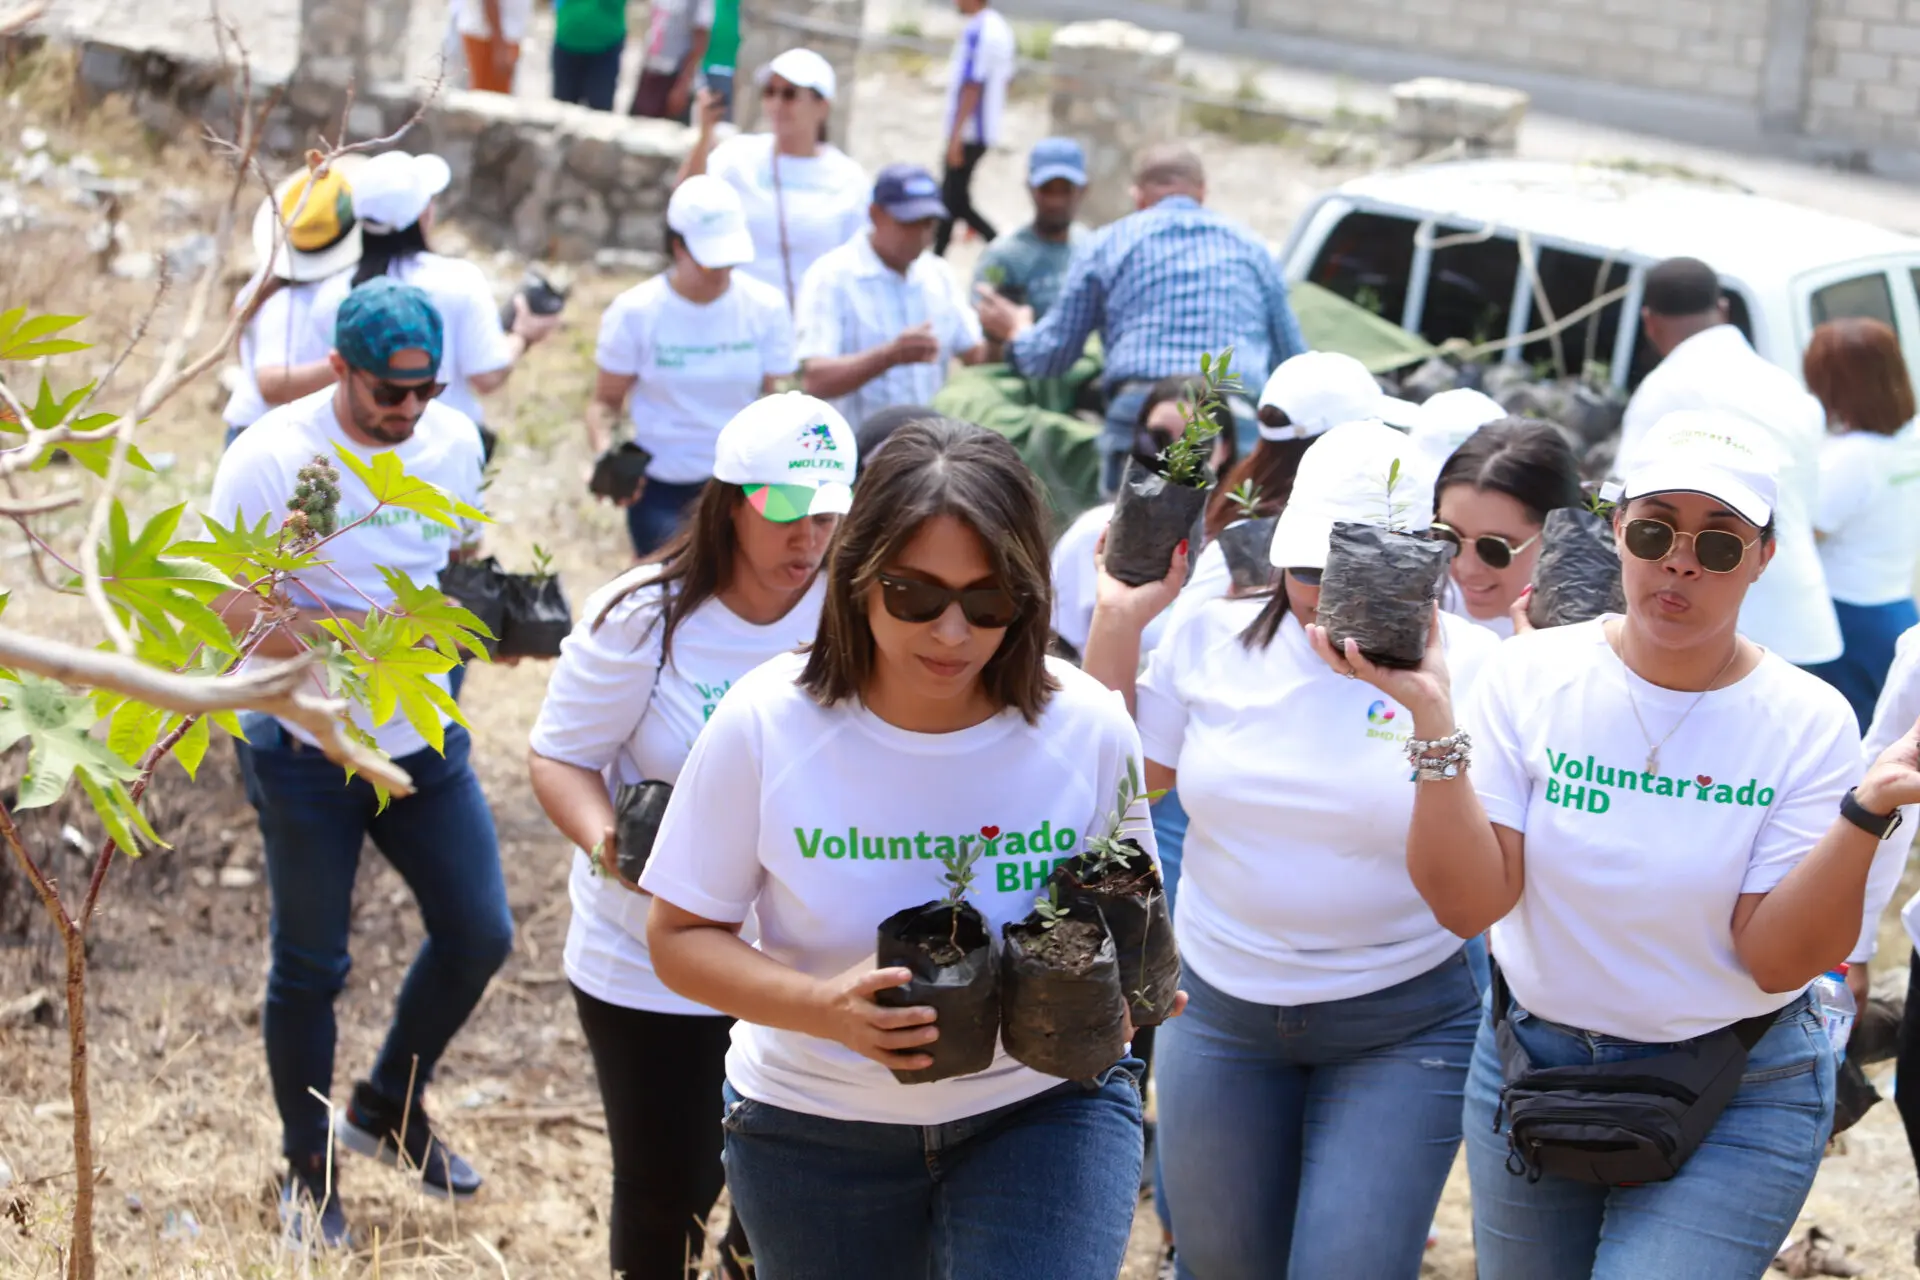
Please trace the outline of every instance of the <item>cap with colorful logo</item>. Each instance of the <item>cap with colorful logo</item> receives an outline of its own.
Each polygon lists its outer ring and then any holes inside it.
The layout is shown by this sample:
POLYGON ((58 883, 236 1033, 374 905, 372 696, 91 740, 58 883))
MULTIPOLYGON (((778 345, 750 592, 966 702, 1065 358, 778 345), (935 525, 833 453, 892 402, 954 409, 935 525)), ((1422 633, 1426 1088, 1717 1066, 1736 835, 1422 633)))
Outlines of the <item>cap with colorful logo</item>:
POLYGON ((365 158, 350 152, 333 159, 319 175, 303 170, 284 178, 257 210, 251 237, 256 260, 275 276, 296 283, 319 281, 357 262, 361 253, 361 238, 351 178, 364 167, 365 158))
POLYGON ((354 206, 366 229, 377 234, 390 234, 417 223, 433 199, 447 189, 451 179, 450 165, 442 158, 433 154, 414 155, 401 151, 391 151, 372 157, 354 177, 354 206))
POLYGON ((1402 427, 1412 426, 1418 407, 1386 394, 1363 363, 1351 356, 1329 351, 1310 351, 1293 356, 1276 368, 1263 388, 1259 402, 1260 408, 1277 407, 1290 421, 1277 427, 1262 422, 1259 429, 1261 437, 1277 441, 1314 438, 1341 424, 1359 421, 1376 421, 1402 427))
POLYGON ((701 174, 688 177, 674 191, 667 208, 668 227, 681 237, 695 262, 707 269, 729 268, 751 262, 756 255, 741 201, 732 184, 711 175, 701 174))
POLYGON ((762 398, 736 414, 717 436, 713 478, 743 487, 749 504, 768 520, 785 523, 812 515, 841 514, 850 509, 858 456, 855 434, 842 415, 826 402, 795 390, 762 398))
POLYGON ((940 185, 926 169, 911 164, 893 164, 882 169, 876 177, 872 202, 897 221, 912 222, 948 217, 948 211, 940 197, 940 185))
POLYGON ((1028 182, 1030 187, 1038 188, 1055 179, 1064 179, 1082 188, 1088 185, 1085 151, 1077 140, 1066 137, 1048 137, 1035 144, 1029 156, 1028 182))
POLYGON ((1623 465, 1618 497, 1622 503, 1660 493, 1694 493, 1717 500, 1756 528, 1764 528, 1771 521, 1776 503, 1781 459, 1757 425, 1742 416, 1719 410, 1682 410, 1661 417, 1623 465))
POLYGON ((376 276, 352 289, 340 305, 336 317, 334 347, 349 366, 378 377, 402 381, 417 381, 438 369, 443 351, 444 322, 427 292, 387 276, 376 276), (393 355, 405 350, 422 350, 430 359, 427 369, 395 369, 390 366, 393 355))

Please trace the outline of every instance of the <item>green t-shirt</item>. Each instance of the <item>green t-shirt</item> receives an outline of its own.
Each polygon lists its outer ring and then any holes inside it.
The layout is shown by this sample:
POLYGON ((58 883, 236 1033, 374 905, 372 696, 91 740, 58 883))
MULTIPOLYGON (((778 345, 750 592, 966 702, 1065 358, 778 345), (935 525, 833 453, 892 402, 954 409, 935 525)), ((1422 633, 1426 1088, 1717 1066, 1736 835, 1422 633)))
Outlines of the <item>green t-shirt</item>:
POLYGON ((713 23, 703 69, 734 70, 740 41, 739 24, 739 0, 715 0, 713 23))
POLYGON ((624 43, 627 33, 625 0, 555 0, 555 44, 570 53, 584 54, 601 53, 624 43))

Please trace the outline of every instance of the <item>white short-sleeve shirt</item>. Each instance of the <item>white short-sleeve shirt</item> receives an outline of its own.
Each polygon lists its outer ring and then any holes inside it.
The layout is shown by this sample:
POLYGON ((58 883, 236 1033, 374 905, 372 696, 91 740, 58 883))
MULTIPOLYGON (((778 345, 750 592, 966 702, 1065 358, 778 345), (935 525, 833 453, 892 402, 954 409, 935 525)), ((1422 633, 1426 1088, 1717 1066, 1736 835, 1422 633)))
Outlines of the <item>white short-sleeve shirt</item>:
MULTIPOLYGON (((281 284, 261 305, 243 331, 239 345, 241 376, 222 414, 228 426, 248 427, 271 408, 259 390, 257 374, 259 368, 304 365, 326 358, 332 350, 331 339, 322 341, 313 328, 312 311, 325 281, 281 284)), ((244 307, 260 284, 258 277, 242 291, 235 308, 244 307)))
POLYGON ((868 225, 868 210, 872 201, 872 179, 860 165, 834 146, 822 144, 813 157, 778 156, 778 182, 776 187, 772 134, 739 134, 717 145, 709 157, 707 172, 728 182, 740 196, 755 251, 754 261, 736 268, 736 274, 747 274, 780 291, 783 298, 797 294, 810 268, 824 254, 852 238, 868 225))
POLYGON ((1865 607, 1912 599, 1916 561, 1920 561, 1920 424, 1910 423, 1891 436, 1856 430, 1827 438, 1820 457, 1820 490, 1814 525, 1822 536, 1818 551, 1833 599, 1865 607))
POLYGON ((965 84, 978 84, 982 87, 978 104, 962 127, 962 142, 996 146, 1001 140, 1006 96, 1017 65, 1017 41, 1010 23, 996 10, 988 6, 969 18, 959 37, 950 58, 944 117, 945 137, 951 137, 960 91, 965 84))

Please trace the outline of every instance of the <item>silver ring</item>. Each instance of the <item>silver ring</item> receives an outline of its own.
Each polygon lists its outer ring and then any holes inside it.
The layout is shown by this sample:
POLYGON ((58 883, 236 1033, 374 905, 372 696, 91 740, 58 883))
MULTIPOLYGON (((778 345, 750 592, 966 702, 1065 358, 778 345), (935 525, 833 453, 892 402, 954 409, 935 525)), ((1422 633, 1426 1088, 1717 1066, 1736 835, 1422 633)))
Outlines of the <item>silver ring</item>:
POLYGON ((1343 674, 1349 679, 1357 679, 1357 671, 1349 670, 1343 674))

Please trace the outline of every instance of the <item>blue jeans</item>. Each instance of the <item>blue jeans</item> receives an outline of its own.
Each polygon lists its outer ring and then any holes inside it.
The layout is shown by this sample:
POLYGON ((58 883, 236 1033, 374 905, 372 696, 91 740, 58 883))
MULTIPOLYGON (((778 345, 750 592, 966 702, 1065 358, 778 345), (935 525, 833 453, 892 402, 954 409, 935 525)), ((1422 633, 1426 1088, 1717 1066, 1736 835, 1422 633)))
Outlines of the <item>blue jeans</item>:
POLYGON ((1028 1100, 946 1124, 923 1126, 854 1122, 814 1116, 742 1098, 729 1084, 725 1089, 724 1154, 727 1184, 752 1234, 756 1274, 760 1280, 995 1280, 1020 1276, 1056 1280, 1114 1280, 1124 1261, 1139 1189, 1142 1142, 1142 1103, 1133 1061, 1122 1061, 1094 1081, 1063 1083, 1028 1100))
POLYGON ((1191 999, 1184 1016, 1165 1025, 1158 1046, 1159 1148, 1182 1280, 1348 1277, 1412 1280, 1420 1271, 1428 1231, 1461 1138, 1461 1100, 1481 1001, 1463 948, 1431 971, 1379 992, 1315 1005, 1275 1007, 1240 1000, 1211 986, 1189 969, 1182 979, 1191 999))
POLYGON ((1920 621, 1920 612, 1911 598, 1887 604, 1864 606, 1833 600, 1844 644, 1842 657, 1830 662, 1805 668, 1839 690, 1854 709, 1862 734, 1868 730, 1901 634, 1920 621))
POLYGON ((262 1023, 275 1099, 283 1122, 283 1153, 296 1160, 326 1151, 328 1112, 308 1091, 331 1094, 336 1038, 333 1003, 349 974, 353 889, 363 841, 368 836, 409 884, 428 935, 400 988, 392 1024, 368 1080, 379 1093, 397 1102, 419 1092, 511 949, 513 933, 492 817, 469 761, 470 736, 456 723, 446 728, 446 755, 425 748, 397 761, 412 777, 417 791, 379 811, 373 786, 361 776, 350 780, 318 750, 288 736, 273 718, 254 713, 242 719, 249 740, 238 747, 248 799, 258 811, 271 901, 270 966, 262 1023))
MULTIPOLYGON (((1099 488, 1103 497, 1110 500, 1117 491, 1126 460, 1132 451, 1140 413, 1154 384, 1151 380, 1130 380, 1117 384, 1111 391, 1106 413, 1102 445, 1104 456, 1099 488)), ((1247 456, 1258 443, 1258 422, 1254 405, 1238 396, 1228 398, 1236 421, 1235 441, 1239 458, 1247 456)))
POLYGON ((643 558, 668 542, 679 529, 689 508, 702 491, 705 482, 678 484, 648 479, 638 500, 626 508, 627 523, 635 555, 643 558))
MULTIPOLYGON (((1642 1277, 1712 1277, 1716 1280, 1761 1280, 1791 1229, 1814 1181, 1829 1134, 1834 1103, 1835 1063, 1819 1020, 1804 996, 1794 1001, 1753 1049, 1739 1090, 1704 1142, 1675 1178, 1661 1183, 1611 1189, 1547 1176, 1536 1183, 1507 1172, 1508 1142, 1494 1117, 1503 1076, 1490 1022, 1483 1020, 1468 1081, 1465 1120, 1479 1280, 1638 1280, 1642 1277)), ((1532 1017, 1516 1007, 1514 1030, 1538 1067, 1628 1061, 1664 1052, 1669 1048, 1591 1034, 1532 1017)))
POLYGON ((596 53, 582 53, 554 46, 551 59, 552 96, 556 101, 576 104, 604 111, 613 110, 623 48, 621 43, 596 53))

